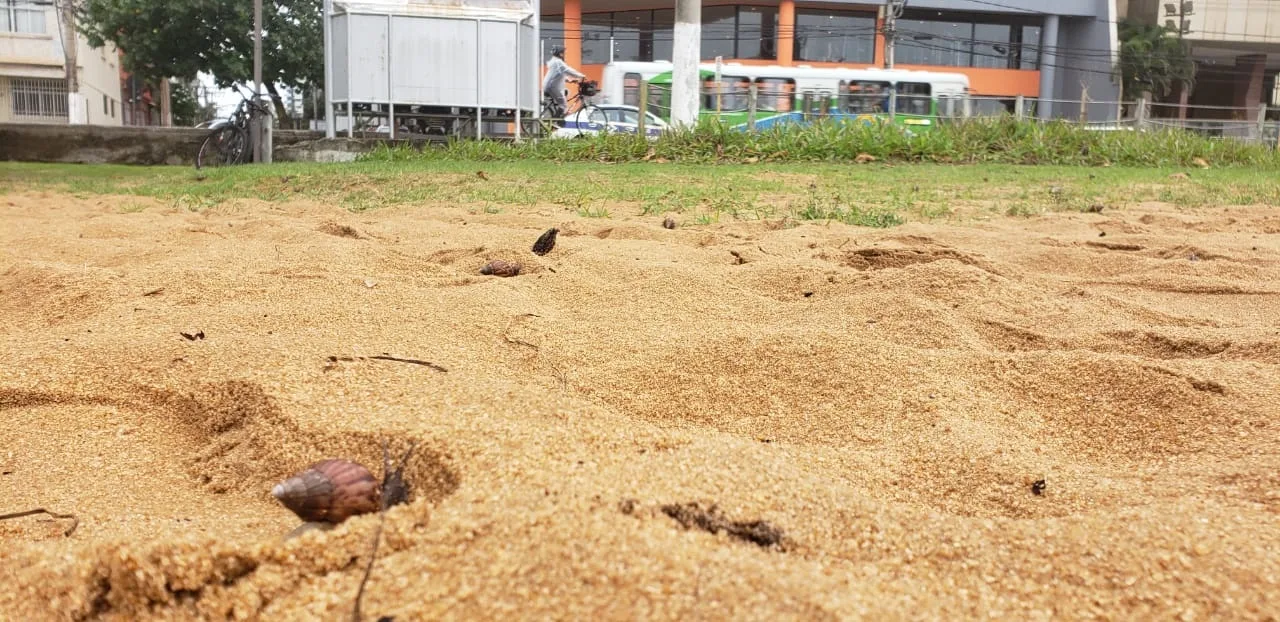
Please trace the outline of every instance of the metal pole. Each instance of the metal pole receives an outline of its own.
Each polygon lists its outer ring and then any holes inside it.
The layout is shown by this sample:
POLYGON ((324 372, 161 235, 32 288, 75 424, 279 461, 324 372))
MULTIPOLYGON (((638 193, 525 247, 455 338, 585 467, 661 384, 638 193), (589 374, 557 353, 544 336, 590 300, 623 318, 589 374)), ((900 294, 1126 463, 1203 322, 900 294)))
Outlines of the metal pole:
MULTIPOLYGON (((78 39, 75 26, 75 10, 71 0, 61 0, 61 5, 56 8, 61 14, 63 30, 62 36, 64 52, 68 124, 80 124, 87 123, 87 102, 82 99, 79 94, 78 67, 78 39)), ((122 114, 125 107, 122 102, 122 114)))
POLYGON ((538 135, 540 138, 543 130, 541 115, 542 113, 541 102, 543 94, 541 85, 544 74, 541 69, 542 65, 546 58, 546 47, 545 42, 540 37, 540 21, 538 30, 539 36, 539 70, 537 82, 538 86, 538 94, 535 100, 535 107, 539 121, 537 127, 538 135))
POLYGON ((701 0, 676 0, 673 45, 673 58, 671 108, 672 125, 679 127, 687 127, 697 124, 699 107, 699 74, 698 67, 700 58, 701 28, 701 0))
POLYGON ((520 20, 515 24, 516 30, 516 85, 514 91, 516 95, 514 113, 515 128, 514 129, 515 141, 520 143, 521 137, 521 96, 522 84, 521 80, 522 76, 523 44, 523 32, 524 22, 530 17, 526 16, 520 20))
POLYGON ((884 9, 884 20, 885 56, 884 65, 886 69, 893 69, 894 65, 894 50, 896 35, 896 19, 900 17, 905 6, 905 0, 889 0, 884 9))
POLYGON ((642 137, 647 136, 646 129, 647 102, 648 96, 648 83, 646 79, 641 77, 638 87, 638 96, 639 94, 638 107, 637 135, 642 137))
POLYGON ((344 61, 345 65, 346 83, 346 105, 348 121, 348 138, 354 138, 354 112, 352 82, 353 74, 351 64, 349 60, 351 55, 352 19, 351 12, 346 12, 346 45, 347 57, 344 61))
POLYGON ((333 139, 335 135, 332 94, 333 83, 332 32, 331 26, 332 12, 332 0, 324 0, 323 8, 324 54, 324 83, 323 88, 325 111, 325 128, 326 138, 333 139))
POLYGON ((1257 121, 1257 131, 1259 140, 1265 140, 1266 115, 1268 106, 1264 103, 1259 105, 1257 121))
MULTIPOLYGON (((262 0, 254 0, 254 43, 253 76, 255 86, 254 91, 254 104, 261 104, 262 68, 262 0)), ((254 115, 255 122, 251 124, 254 162, 262 162, 262 115, 254 115)))
POLYGON ((388 98, 387 102, 390 136, 393 141, 397 138, 397 126, 395 118, 393 87, 393 63, 391 50, 393 38, 393 32, 392 17, 389 13, 387 16, 387 41, 386 48, 387 60, 388 98))
POLYGON ((483 115, 481 86, 483 79, 481 75, 482 55, 482 47, 481 43, 482 31, 482 23, 480 19, 476 19, 476 45, 477 53, 476 58, 477 62, 476 73, 477 83, 476 94, 477 100, 476 121, 477 125, 476 130, 476 136, 477 140, 481 140, 483 135, 483 115))
MULTIPOLYGON (((540 85, 541 71, 533 71, 532 76, 533 98, 531 102, 531 117, 534 121, 531 125, 533 139, 536 141, 539 135, 538 116, 540 112, 541 89, 540 85)), ((531 16, 531 23, 533 27, 531 34, 532 41, 537 41, 541 51, 540 22, 540 8, 535 8, 531 16)), ((540 54, 537 58, 537 63, 531 63, 532 65, 541 66, 543 56, 540 54)), ((541 3, 535 3, 535 7, 539 7, 541 3)))

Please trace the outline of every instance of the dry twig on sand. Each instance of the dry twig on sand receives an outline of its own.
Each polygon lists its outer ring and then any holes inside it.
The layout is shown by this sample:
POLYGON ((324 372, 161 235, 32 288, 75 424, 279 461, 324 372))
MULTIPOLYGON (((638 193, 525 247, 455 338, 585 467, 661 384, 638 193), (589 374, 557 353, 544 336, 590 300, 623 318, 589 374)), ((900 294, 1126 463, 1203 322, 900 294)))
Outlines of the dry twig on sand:
POLYGON ((383 457, 384 475, 380 498, 379 519, 367 564, 356 595, 352 618, 353 622, 361 622, 361 609, 362 599, 375 562, 385 518, 386 510, 389 506, 405 503, 408 497, 408 487, 403 478, 403 469, 417 443, 412 443, 402 456, 395 470, 392 470, 386 439, 381 443, 383 457))
POLYGON ((70 519, 72 522, 71 526, 64 532, 64 536, 69 537, 75 530, 78 526, 78 519, 75 515, 55 513, 42 508, 38 508, 32 510, 8 514, 0 515, 0 520, 6 520, 13 519, 40 514, 46 514, 52 517, 60 519, 70 519))

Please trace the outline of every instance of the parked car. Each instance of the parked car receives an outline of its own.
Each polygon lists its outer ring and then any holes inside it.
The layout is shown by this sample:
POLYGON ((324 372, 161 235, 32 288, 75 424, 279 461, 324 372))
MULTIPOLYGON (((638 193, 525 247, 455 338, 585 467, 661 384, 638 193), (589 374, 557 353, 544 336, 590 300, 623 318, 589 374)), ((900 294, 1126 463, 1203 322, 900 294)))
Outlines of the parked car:
MULTIPOLYGON (((639 109, 634 106, 615 104, 590 105, 571 113, 566 117, 563 127, 557 128, 552 134, 552 138, 573 138, 594 135, 605 132, 614 132, 634 134, 638 131, 639 109)), ((645 135, 650 139, 655 139, 670 126, 663 120, 650 112, 646 111, 645 135)))

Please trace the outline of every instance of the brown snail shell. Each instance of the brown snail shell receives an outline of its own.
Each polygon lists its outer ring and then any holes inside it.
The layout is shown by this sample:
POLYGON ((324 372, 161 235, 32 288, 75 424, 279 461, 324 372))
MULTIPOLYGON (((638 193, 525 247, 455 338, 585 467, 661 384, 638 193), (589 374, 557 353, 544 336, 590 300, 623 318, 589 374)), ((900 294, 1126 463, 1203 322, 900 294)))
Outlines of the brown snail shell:
POLYGON ((663 227, 667 229, 676 229, 676 222, 671 216, 667 216, 663 222, 663 227))
POLYGON ((353 515, 375 512, 380 509, 380 485, 368 469, 359 464, 346 460, 331 459, 318 462, 296 475, 285 480, 274 487, 272 493, 283 505, 305 521, 316 522, 341 523, 353 515))
POLYGON ((492 275, 502 277, 510 277, 518 275, 522 267, 519 263, 502 260, 491 260, 481 268, 480 273, 483 275, 492 275))

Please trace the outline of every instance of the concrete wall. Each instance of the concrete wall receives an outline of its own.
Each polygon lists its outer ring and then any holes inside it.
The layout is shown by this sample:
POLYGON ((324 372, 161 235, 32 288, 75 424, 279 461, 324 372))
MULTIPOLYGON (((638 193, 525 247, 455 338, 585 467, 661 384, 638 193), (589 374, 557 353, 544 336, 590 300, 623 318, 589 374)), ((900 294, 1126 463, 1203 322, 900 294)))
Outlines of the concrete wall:
MULTIPOLYGON (((9 161, 167 165, 194 165, 194 159, 202 142, 209 134, 209 130, 182 128, 83 126, 24 124, 0 124, 0 161, 9 161)), ((273 154, 280 153, 301 142, 323 138, 323 132, 275 130, 273 134, 273 154)))

